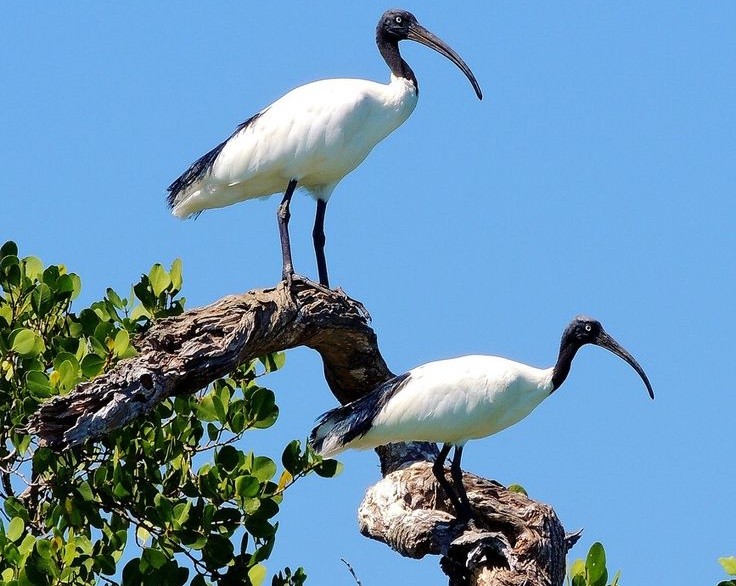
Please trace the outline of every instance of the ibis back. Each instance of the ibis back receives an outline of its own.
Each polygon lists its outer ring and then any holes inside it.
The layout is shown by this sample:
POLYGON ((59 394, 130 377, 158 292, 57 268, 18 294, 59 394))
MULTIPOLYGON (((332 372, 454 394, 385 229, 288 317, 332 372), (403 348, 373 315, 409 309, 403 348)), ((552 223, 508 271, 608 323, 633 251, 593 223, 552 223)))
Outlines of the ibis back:
POLYGON ((534 410, 552 391, 552 369, 540 369, 500 357, 480 355, 470 355, 452 359, 433 362, 420 366, 397 378, 395 384, 388 384, 351 404, 334 410, 325 415, 314 432, 314 444, 322 447, 322 455, 330 456, 349 448, 366 449, 389 443, 409 441, 426 441, 462 445, 469 440, 492 435, 518 422, 534 410))
POLYGON ((377 144, 406 120, 417 104, 416 86, 408 80, 393 76, 389 85, 358 79, 327 79, 301 86, 291 91, 240 126, 232 136, 197 161, 169 187, 172 213, 179 217, 187 217, 206 209, 227 206, 240 201, 282 192, 293 178, 315 198, 327 201, 338 182, 361 163, 377 144))

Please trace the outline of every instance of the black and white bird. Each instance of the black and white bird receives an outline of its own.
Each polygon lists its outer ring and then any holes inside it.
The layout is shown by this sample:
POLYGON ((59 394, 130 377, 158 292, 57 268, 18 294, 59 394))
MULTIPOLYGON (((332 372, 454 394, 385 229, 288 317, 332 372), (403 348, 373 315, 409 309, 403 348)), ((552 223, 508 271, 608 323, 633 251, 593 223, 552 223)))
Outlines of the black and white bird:
POLYGON ((224 207, 241 201, 284 192, 283 198, 277 214, 282 252, 283 278, 289 281, 294 273, 288 231, 290 201, 296 188, 301 187, 316 199, 317 209, 313 234, 320 284, 330 287, 324 252, 324 219, 327 203, 337 184, 360 164, 376 145, 404 122, 415 108, 418 96, 418 83, 414 73, 399 53, 398 42, 409 39, 432 48, 456 64, 469 79, 479 99, 482 95, 479 85, 470 69, 453 49, 418 23, 414 15, 404 10, 389 10, 382 15, 377 27, 376 38, 378 48, 391 72, 390 82, 385 84, 359 79, 326 79, 297 87, 238 126, 231 136, 199 159, 168 187, 168 202, 174 216, 185 218, 195 216, 206 209, 224 207))
POLYGON ((609 350, 630 364, 643 380, 650 397, 654 398, 652 387, 644 371, 634 358, 604 330, 599 321, 579 315, 564 330, 556 363, 551 368, 538 368, 497 356, 473 355, 427 363, 389 380, 358 400, 329 411, 320 417, 309 438, 310 446, 324 457, 331 457, 347 449, 366 449, 397 442, 425 441, 443 444, 433 468, 436 478, 454 505, 459 519, 468 520, 470 513, 470 505, 463 485, 460 463, 465 442, 498 433, 527 417, 540 403, 562 385, 568 375, 573 358, 583 345, 593 344, 609 350), (444 463, 453 445, 454 449, 451 470, 454 490, 445 476, 444 463))

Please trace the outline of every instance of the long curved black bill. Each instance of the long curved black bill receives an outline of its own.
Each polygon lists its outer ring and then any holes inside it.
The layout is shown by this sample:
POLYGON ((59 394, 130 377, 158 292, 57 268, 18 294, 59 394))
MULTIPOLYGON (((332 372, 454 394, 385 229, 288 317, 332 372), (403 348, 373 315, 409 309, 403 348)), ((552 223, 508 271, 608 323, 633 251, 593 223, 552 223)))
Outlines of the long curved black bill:
POLYGON ((432 33, 417 23, 414 23, 408 31, 407 38, 420 43, 440 53, 453 62, 465 75, 469 80, 473 87, 478 98, 482 100, 482 92, 478 83, 471 70, 458 54, 442 40, 432 33))
POLYGON ((643 369, 633 357, 617 342, 608 334, 602 330, 596 339, 594 344, 606 349, 618 356, 628 363, 639 375, 645 384, 650 397, 654 400, 654 392, 646 374, 643 369))

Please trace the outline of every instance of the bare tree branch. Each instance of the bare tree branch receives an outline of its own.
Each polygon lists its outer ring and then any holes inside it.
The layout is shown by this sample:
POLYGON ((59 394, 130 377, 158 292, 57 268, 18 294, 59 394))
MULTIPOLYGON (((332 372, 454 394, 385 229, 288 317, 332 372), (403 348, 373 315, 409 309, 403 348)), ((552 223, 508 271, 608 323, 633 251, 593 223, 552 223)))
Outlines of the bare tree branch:
POLYGON ((450 579, 450 586, 468 585, 485 586, 559 585, 563 583, 565 572, 565 557, 568 547, 563 527, 551 507, 532 500, 522 494, 509 491, 500 484, 464 472, 464 483, 476 517, 469 525, 456 523, 451 502, 439 490, 429 462, 416 462, 389 474, 368 490, 358 512, 360 530, 363 535, 385 543, 405 557, 421 558, 427 555, 442 555, 441 566, 450 579))
MULTIPOLYGON (((284 285, 228 297, 176 317, 159 320, 136 341, 137 357, 122 361, 102 376, 81 385, 70 394, 49 401, 33 416, 30 427, 42 444, 58 449, 100 437, 151 411, 163 398, 195 392, 249 360, 274 352, 303 345, 315 349, 322 357, 326 382, 337 399, 344 404, 361 396, 393 376, 382 357, 364 307, 341 292, 329 291, 299 278, 290 293, 284 285)), ((442 556, 441 563, 451 585, 512 586, 526 584, 555 586, 563 583, 566 552, 577 537, 566 535, 552 508, 507 490, 499 484, 465 473, 465 482, 477 519, 468 525, 456 524, 451 506, 435 483, 430 464, 439 454, 434 444, 412 443, 387 445, 377 449, 384 478, 368 490, 359 512, 361 533, 384 542, 403 556, 419 558, 429 554, 442 556)))
POLYGON ((308 282, 297 280, 293 297, 283 286, 223 298, 210 305, 189 311, 179 316, 158 321, 136 341, 138 356, 121 362, 108 372, 91 381, 81 384, 69 395, 56 397, 42 406, 31 419, 30 430, 39 436, 41 444, 57 448, 81 443, 108 433, 147 413, 166 397, 195 392, 244 363, 260 356, 298 346, 307 346, 318 351, 323 358, 325 377, 334 395, 343 403, 355 399, 391 376, 378 348, 375 334, 368 324, 368 317, 362 305, 341 294, 315 287, 308 282))

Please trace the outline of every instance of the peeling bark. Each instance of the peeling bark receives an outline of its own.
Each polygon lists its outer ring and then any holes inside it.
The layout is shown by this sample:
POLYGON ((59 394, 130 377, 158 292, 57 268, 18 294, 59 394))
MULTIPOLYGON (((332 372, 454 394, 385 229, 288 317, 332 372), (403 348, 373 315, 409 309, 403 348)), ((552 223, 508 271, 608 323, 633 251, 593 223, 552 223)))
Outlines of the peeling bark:
POLYGON ((509 491, 501 485, 466 472, 463 480, 476 518, 467 525, 456 523, 452 506, 448 498, 439 491, 429 462, 416 462, 390 473, 367 491, 358 513, 360 530, 363 535, 384 542, 405 557, 421 558, 427 555, 440 555, 442 568, 450 579, 450 586, 470 585, 483 586, 559 585, 563 583, 565 572, 565 555, 576 538, 566 539, 564 529, 551 507, 532 500, 522 494, 509 491))
MULTIPOLYGON (((282 283, 278 287, 229 296, 176 317, 159 320, 135 341, 138 355, 117 364, 110 371, 77 387, 72 393, 47 401, 32 418, 29 428, 39 436, 40 444, 59 449, 98 438, 150 412, 159 402, 170 396, 193 393, 253 358, 299 346, 313 347, 322 357, 327 385, 342 404, 355 400, 392 376, 380 353, 374 331, 369 326, 369 316, 361 304, 338 291, 327 290, 303 279, 295 279, 291 291, 282 283)), ((563 583, 566 552, 578 537, 566 535, 552 508, 466 472, 464 482, 477 519, 466 525, 456 524, 452 506, 435 482, 430 466, 439 454, 436 445, 424 443, 386 445, 377 449, 384 478, 368 490, 359 511, 361 534, 383 542, 402 555, 415 558, 438 554, 451 586, 474 585, 514 586, 523 584, 558 585, 563 583)))

